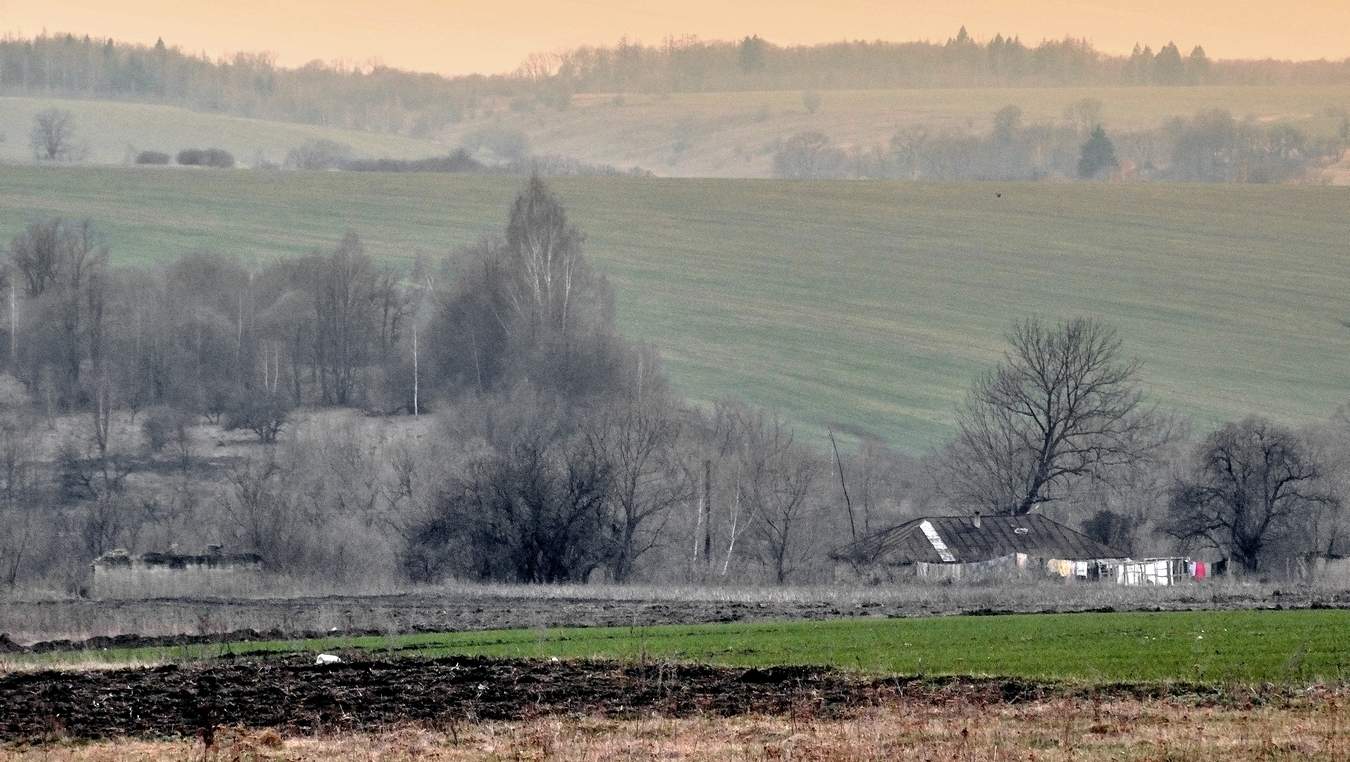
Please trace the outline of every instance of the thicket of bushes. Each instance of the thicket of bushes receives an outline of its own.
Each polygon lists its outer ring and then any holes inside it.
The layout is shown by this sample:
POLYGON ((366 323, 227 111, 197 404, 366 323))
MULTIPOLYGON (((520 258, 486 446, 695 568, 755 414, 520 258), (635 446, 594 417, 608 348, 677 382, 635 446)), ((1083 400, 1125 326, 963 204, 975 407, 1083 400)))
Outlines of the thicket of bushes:
POLYGON ((166 165, 170 163, 172 159, 167 153, 157 151, 149 150, 138 152, 135 158, 135 163, 139 165, 166 165))
POLYGON ((198 166, 223 169, 234 168, 235 160, 232 154, 224 149, 214 148, 199 149, 190 148, 179 151, 176 157, 176 162, 183 166, 198 166))
MULTIPOLYGON (((1008 105, 995 114, 993 128, 985 134, 958 132, 936 133, 920 126, 897 131, 887 146, 838 146, 821 132, 802 132, 779 144, 774 155, 774 171, 778 177, 798 179, 875 178, 952 181, 969 180, 1027 180, 1080 177, 1085 150, 1111 154, 1128 178, 1197 182, 1280 182, 1301 178, 1321 164, 1338 159, 1350 143, 1350 117, 1340 112, 1341 128, 1336 136, 1316 138, 1289 124, 1264 125, 1251 120, 1239 120, 1223 109, 1202 112, 1189 119, 1175 118, 1155 129, 1093 134, 1100 130, 1101 103, 1087 99, 1072 106, 1060 123, 1024 124, 1020 108, 1008 105)), ((1103 166, 1088 174, 1101 177, 1103 166)))

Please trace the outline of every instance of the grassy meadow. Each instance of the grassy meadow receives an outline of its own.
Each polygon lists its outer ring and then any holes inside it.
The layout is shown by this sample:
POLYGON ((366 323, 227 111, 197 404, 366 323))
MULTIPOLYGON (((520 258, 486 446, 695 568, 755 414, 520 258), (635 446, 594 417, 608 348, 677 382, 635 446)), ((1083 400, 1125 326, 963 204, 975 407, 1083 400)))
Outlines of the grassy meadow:
MULTIPOLYGON (((1145 360, 1143 378, 1153 401, 1196 417, 1202 425, 1259 412, 1295 424, 1327 418, 1347 397, 1350 354, 1350 191, 1321 187, 1131 185, 815 183, 572 177, 552 183, 587 238, 587 251, 618 288, 621 329, 661 349, 678 389, 697 401, 731 395, 780 409, 816 436, 828 425, 866 430, 914 452, 939 442, 951 432, 952 409, 974 376, 999 358, 1009 322, 1036 312, 1046 316, 1097 315, 1119 327, 1129 351, 1145 360)), ((193 250, 213 250, 260 260, 333 245, 347 228, 360 232, 371 254, 403 265, 418 255, 438 257, 501 228, 520 179, 505 177, 23 167, 0 167, 0 241, 9 240, 27 221, 51 215, 91 218, 105 235, 117 264, 151 265, 193 250)))
POLYGON ((786 665, 822 665, 875 674, 920 675, 981 675, 1089 683, 1128 682, 1279 683, 1343 682, 1350 677, 1350 612, 1342 610, 1256 611, 1052 614, 747 623, 663 627, 539 629, 340 638, 59 653, 15 658, 42 664, 148 664, 209 658, 227 653, 276 653, 390 649, 402 656, 433 657, 468 655, 519 658, 606 658, 633 662, 674 660, 751 667, 786 665))
POLYGON ((35 114, 52 107, 71 111, 76 129, 76 144, 88 149, 83 161, 96 164, 122 164, 137 151, 154 150, 174 155, 183 148, 219 147, 230 151, 241 165, 253 166, 261 159, 277 163, 283 162, 289 150, 310 139, 327 139, 350 145, 357 155, 365 157, 419 158, 448 152, 448 148, 430 140, 421 140, 396 135, 236 117, 169 106, 116 101, 26 97, 0 97, 0 162, 31 162, 34 158, 28 139, 35 114))

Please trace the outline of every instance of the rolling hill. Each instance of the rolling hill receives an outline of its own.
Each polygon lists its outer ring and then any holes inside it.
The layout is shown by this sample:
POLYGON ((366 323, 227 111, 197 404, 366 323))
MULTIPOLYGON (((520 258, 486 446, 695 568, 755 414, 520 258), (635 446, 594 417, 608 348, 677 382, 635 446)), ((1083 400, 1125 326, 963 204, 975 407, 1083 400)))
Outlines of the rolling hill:
POLYGON ((819 130, 841 145, 861 147, 886 146, 898 128, 920 126, 932 132, 989 130, 994 111, 1007 104, 1021 107, 1026 124, 1060 121, 1067 105, 1086 98, 1101 100, 1104 125, 1111 131, 1153 128, 1170 118, 1219 107, 1263 122, 1289 121, 1314 134, 1335 131, 1350 108, 1350 85, 1333 86, 1235 87, 994 88, 842 91, 821 92, 818 112, 807 113, 801 92, 680 93, 668 95, 577 95, 566 110, 485 97, 479 107, 432 139, 250 119, 173 107, 110 101, 0 97, 0 162, 31 162, 28 135, 34 113, 52 106, 73 112, 82 141, 89 143, 88 163, 119 164, 126 160, 129 147, 175 152, 184 147, 219 146, 231 151, 243 165, 255 165, 259 157, 279 163, 289 149, 313 137, 349 144, 362 158, 417 158, 445 154, 478 132, 522 132, 534 153, 561 155, 590 163, 642 168, 671 177, 770 177, 774 152, 781 141, 803 131, 819 130))
POLYGON ((1021 107, 1026 123, 1059 122, 1067 105, 1089 97, 1103 102, 1102 122, 1109 131, 1155 128, 1170 118, 1218 108, 1263 122, 1292 121, 1315 134, 1340 127, 1340 115, 1350 109, 1350 86, 1252 87, 1150 87, 994 88, 842 91, 821 91, 819 110, 808 114, 801 92, 682 93, 667 95, 578 95, 567 110, 516 111, 500 106, 451 127, 441 137, 447 144, 457 144, 468 134, 486 127, 523 131, 535 152, 561 154, 594 163, 641 167, 663 176, 706 177, 770 177, 776 143, 802 131, 819 130, 841 145, 861 147, 885 146, 900 127, 921 126, 934 133, 950 131, 989 131, 994 112, 1006 104, 1021 107))
POLYGON ((0 97, 0 162, 28 163, 33 159, 29 136, 35 114, 52 107, 71 111, 76 128, 76 143, 88 146, 84 162, 99 164, 122 164, 136 151, 155 150, 173 154, 184 148, 220 147, 230 151, 241 164, 252 167, 260 158, 280 164, 289 150, 310 139, 327 139, 350 145, 359 156, 371 158, 416 158, 445 153, 450 149, 433 141, 409 138, 387 133, 375 133, 282 122, 251 119, 168 106, 117 101, 19 97, 0 97))
MULTIPOLYGON (((553 183, 588 239, 587 250, 617 285, 622 330, 661 349, 677 387, 697 401, 732 395, 780 409, 818 434, 827 423, 872 431, 913 452, 938 443, 951 432, 952 410, 975 375, 1000 357, 1003 329, 1023 315, 1098 315, 1120 328, 1129 350, 1145 360, 1144 379, 1152 399, 1196 417, 1202 425, 1257 412, 1296 424, 1324 418, 1346 399, 1350 355, 1350 192, 1323 187, 1054 184, 918 184, 609 178, 568 178, 553 183)), ((373 255, 405 261, 418 254, 439 255, 503 227, 508 202, 522 181, 507 177, 76 168, 7 167, 0 171, 0 240, 8 240, 26 220, 54 214, 91 218, 104 232, 118 262, 150 264, 191 250, 210 249, 259 259, 332 246, 347 228, 359 231, 373 255)))

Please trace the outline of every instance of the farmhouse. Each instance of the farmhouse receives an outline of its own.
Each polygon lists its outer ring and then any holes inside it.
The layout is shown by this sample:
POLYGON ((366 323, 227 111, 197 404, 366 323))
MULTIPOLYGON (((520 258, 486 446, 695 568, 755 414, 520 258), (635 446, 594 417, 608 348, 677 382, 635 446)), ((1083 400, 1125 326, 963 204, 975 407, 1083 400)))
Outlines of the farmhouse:
POLYGON ((1117 568, 1128 560, 1125 554, 1041 515, 1005 516, 939 516, 918 518, 874 534, 830 553, 836 565, 836 577, 863 576, 887 579, 904 576, 941 580, 1000 579, 1017 576, 1052 576, 1085 579, 1115 578, 1117 568))
POLYGON ((258 587, 262 574, 262 557, 255 553, 224 553, 220 545, 211 545, 200 555, 148 552, 135 557, 120 549, 103 554, 92 563, 92 595, 98 598, 133 598, 220 594, 232 594, 252 591, 258 587))

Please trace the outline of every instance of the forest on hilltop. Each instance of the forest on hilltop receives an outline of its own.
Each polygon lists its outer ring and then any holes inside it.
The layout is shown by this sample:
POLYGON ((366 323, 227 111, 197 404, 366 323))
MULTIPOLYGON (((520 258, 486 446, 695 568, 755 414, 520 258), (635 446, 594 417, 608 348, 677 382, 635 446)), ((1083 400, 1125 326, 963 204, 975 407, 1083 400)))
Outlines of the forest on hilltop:
POLYGON ((807 46, 780 46, 753 35, 734 42, 672 37, 655 46, 622 39, 614 45, 530 55, 512 74, 448 76, 404 71, 383 66, 358 67, 314 61, 297 68, 280 67, 270 53, 241 53, 215 60, 160 41, 152 46, 123 43, 107 38, 58 34, 0 39, 0 94, 98 98, 164 103, 249 117, 424 136, 432 134, 505 100, 511 110, 566 109, 573 94, 984 87, 1267 85, 1350 83, 1350 61, 1235 61, 1210 59, 1198 44, 1188 54, 1171 41, 1157 50, 1140 45, 1127 57, 1103 53, 1084 40, 1051 40, 1030 46, 1014 36, 979 42, 963 29, 945 43, 854 41, 807 46))

